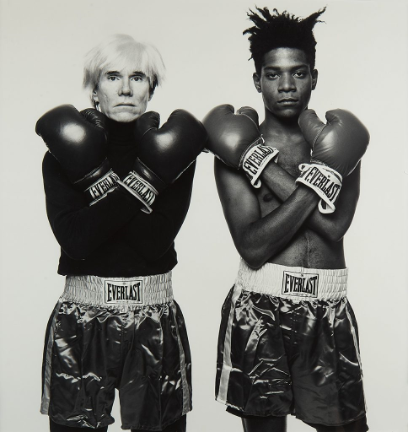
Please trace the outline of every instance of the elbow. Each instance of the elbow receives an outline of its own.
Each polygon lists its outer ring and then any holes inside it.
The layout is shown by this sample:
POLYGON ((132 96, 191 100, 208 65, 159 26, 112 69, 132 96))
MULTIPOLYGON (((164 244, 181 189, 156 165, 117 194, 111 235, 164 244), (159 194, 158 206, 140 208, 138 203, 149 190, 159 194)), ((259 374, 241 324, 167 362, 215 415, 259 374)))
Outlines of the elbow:
POLYGON ((80 261, 81 260, 85 260, 91 255, 91 251, 82 245, 78 244, 72 245, 74 244, 61 244, 60 242, 60 245, 65 254, 70 258, 74 260, 80 261))
POLYGON ((266 261, 256 260, 247 259, 243 257, 244 260, 249 267, 254 270, 258 270, 259 269, 264 265, 266 261))
POLYGON ((143 252, 143 256, 147 262, 154 262, 160 259, 166 253, 168 249, 164 250, 153 249, 151 250, 146 250, 143 252))
POLYGON ((331 242, 336 243, 342 240, 344 236, 344 233, 342 233, 339 231, 331 231, 327 233, 326 234, 326 239, 330 241, 331 242))
POLYGON ((240 255, 245 262, 246 262, 248 266, 254 270, 256 270, 262 267, 267 261, 270 257, 271 256, 266 256, 265 254, 260 251, 253 248, 238 248, 240 255))
POLYGON ((145 259, 149 262, 154 262, 160 259, 171 249, 174 244, 174 241, 172 241, 168 243, 166 242, 151 242, 143 248, 142 254, 145 259))
POLYGON ((331 229, 326 232, 326 236, 329 241, 336 243, 342 241, 348 229, 348 226, 333 226, 332 229, 331 229))
POLYGON ((329 240, 335 243, 342 241, 344 237, 344 233, 332 233, 334 234, 330 235, 329 240))
POLYGON ((64 253, 70 258, 74 260, 85 260, 91 255, 92 251, 88 241, 82 239, 78 236, 72 236, 60 235, 59 231, 54 229, 53 231, 56 239, 64 253))

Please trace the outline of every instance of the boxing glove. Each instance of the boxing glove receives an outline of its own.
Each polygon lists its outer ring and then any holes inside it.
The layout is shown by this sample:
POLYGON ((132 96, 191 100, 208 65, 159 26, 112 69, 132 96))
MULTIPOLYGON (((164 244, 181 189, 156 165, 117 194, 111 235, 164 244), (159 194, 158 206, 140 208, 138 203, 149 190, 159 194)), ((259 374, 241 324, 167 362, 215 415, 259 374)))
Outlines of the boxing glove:
POLYGON ((124 187, 145 205, 144 211, 148 213, 152 211, 151 207, 158 193, 170 185, 190 166, 205 147, 207 135, 202 123, 185 110, 176 110, 171 114, 166 123, 159 129, 160 121, 159 113, 153 112, 147 112, 137 119, 135 129, 135 136, 138 148, 138 156, 135 162, 133 170, 119 183, 124 187))
POLYGON ((343 177, 348 176, 355 168, 364 154, 369 143, 369 134, 366 128, 352 113, 339 109, 326 112, 326 125, 318 118, 314 110, 306 110, 299 116, 299 125, 306 140, 311 147, 311 163, 300 165, 301 175, 296 181, 312 188, 322 199, 319 204, 319 210, 323 213, 331 213, 335 211, 335 204, 341 190, 343 177))
POLYGON ((79 189, 85 192, 91 205, 106 196, 108 192, 114 188, 119 178, 110 168, 106 155, 107 147, 107 135, 105 129, 106 116, 94 109, 89 109, 79 112, 71 105, 62 105, 48 111, 37 121, 35 129, 37 134, 42 137, 50 152, 59 162, 71 183, 79 189))
POLYGON ((264 140, 260 133, 258 123, 258 115, 255 110, 250 107, 242 107, 234 114, 234 107, 230 105, 220 105, 211 110, 204 119, 203 123, 207 131, 209 138, 207 148, 217 157, 227 165, 236 169, 243 169, 253 186, 257 188, 261 187, 261 182, 259 178, 263 170, 269 162, 276 158, 279 153, 277 149, 266 145, 264 140))

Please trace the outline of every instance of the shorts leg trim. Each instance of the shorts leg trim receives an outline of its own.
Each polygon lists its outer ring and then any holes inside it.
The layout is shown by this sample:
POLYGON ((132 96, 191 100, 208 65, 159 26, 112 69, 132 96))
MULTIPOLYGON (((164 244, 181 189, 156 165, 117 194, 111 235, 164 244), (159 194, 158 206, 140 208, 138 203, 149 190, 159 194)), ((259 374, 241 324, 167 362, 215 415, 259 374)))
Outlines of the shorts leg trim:
POLYGON ((354 346, 356 353, 359 365, 361 370, 362 370, 362 365, 359 347, 356 331, 355 327, 354 327, 352 318, 351 317, 348 309, 346 307, 345 311, 348 319, 350 323, 350 326, 354 344, 354 346))
MULTIPOLYGON (((177 322, 175 322, 175 327, 177 334, 178 345, 179 349, 180 361, 180 367, 182 384, 183 394, 183 404, 182 415, 186 414, 191 410, 190 401, 191 398, 188 383, 186 369, 185 353, 182 344, 181 339, 177 322)), ((177 311, 174 301, 172 302, 171 306, 176 321, 177 311)))
POLYGON ((223 363, 218 394, 216 396, 216 400, 222 403, 227 403, 227 398, 228 388, 230 373, 232 368, 231 355, 231 337, 234 311, 236 302, 241 292, 241 289, 235 288, 231 300, 231 305, 229 315, 228 323, 225 336, 224 344, 223 359, 223 363))
POLYGON ((45 349, 44 362, 43 390, 40 410, 41 414, 48 415, 50 400, 51 374, 52 376, 52 353, 54 341, 55 332, 57 323, 57 317, 61 302, 58 302, 54 310, 53 314, 48 331, 47 338, 47 344, 45 349))

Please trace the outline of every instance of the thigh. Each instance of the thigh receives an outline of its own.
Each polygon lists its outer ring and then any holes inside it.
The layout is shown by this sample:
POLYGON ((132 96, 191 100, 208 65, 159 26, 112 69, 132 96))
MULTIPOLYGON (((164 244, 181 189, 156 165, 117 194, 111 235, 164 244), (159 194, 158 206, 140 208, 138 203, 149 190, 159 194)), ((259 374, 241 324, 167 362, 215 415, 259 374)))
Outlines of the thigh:
POLYGON ((50 419, 50 432, 84 432, 88 431, 99 432, 107 432, 108 428, 108 427, 101 428, 97 429, 89 428, 84 428, 70 427, 62 425, 60 425, 54 422, 50 419))
POLYGON ((279 417, 271 416, 266 417, 250 416, 244 416, 242 420, 244 432, 286 432, 286 416, 279 417))

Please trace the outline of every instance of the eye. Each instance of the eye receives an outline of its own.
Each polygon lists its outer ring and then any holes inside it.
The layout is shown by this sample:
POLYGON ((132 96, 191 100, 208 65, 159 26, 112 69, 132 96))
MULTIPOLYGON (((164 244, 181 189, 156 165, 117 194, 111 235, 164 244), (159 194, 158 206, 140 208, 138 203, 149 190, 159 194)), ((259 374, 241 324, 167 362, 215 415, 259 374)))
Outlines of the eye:
POLYGON ((132 80, 136 82, 140 82, 144 80, 146 78, 142 75, 135 75, 131 77, 132 80))
POLYGON ((117 76, 113 75, 108 75, 107 78, 108 81, 115 81, 119 79, 117 76))
POLYGON ((295 77, 298 78, 304 78, 306 76, 306 72, 302 71, 296 71, 294 74, 295 77))
POLYGON ((272 80, 276 79, 278 78, 278 74, 273 72, 269 72, 266 74, 266 78, 272 80))

